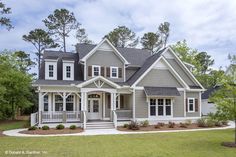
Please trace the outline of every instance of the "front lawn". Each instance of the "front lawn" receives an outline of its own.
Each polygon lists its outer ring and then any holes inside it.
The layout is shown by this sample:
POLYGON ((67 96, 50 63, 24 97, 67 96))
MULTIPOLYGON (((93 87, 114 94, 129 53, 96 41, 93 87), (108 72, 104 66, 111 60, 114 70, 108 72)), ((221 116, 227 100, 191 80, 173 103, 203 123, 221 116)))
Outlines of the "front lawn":
POLYGON ((3 121, 0 121, 0 131, 10 130, 12 129, 25 128, 23 127, 27 126, 28 121, 22 120, 7 120, 3 121))
MULTIPOLYGON (((0 156, 5 156, 5 152, 8 153, 11 151, 24 151, 24 153, 41 153, 40 156, 60 157, 61 156, 88 157, 152 157, 222 157, 234 157, 236 153, 236 148, 227 148, 220 145, 222 141, 232 141, 234 133, 232 129, 230 130, 204 131, 192 132, 168 133, 122 135, 89 136, 80 136, 58 137, 9 137, 0 137, 0 156)), ((28 156, 26 155, 16 155, 19 156, 28 156)))

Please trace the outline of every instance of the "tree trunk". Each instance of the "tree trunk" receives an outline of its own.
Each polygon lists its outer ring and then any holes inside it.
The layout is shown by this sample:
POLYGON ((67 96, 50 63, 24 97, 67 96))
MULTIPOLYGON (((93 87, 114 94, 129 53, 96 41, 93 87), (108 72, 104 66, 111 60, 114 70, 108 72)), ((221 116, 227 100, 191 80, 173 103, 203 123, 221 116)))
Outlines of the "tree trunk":
POLYGON ((66 52, 66 45, 65 36, 63 36, 63 43, 64 47, 63 45, 64 49, 64 52, 66 52))
POLYGON ((40 74, 41 62, 41 52, 39 50, 38 61, 38 80, 40 78, 40 74))

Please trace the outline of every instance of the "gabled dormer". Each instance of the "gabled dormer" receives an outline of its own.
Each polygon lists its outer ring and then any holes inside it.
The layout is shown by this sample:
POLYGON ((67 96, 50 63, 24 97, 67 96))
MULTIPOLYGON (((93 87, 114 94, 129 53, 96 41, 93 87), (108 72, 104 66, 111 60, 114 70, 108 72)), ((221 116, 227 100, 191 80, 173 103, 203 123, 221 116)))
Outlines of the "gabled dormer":
POLYGON ((44 59, 45 65, 45 79, 48 80, 57 80, 57 66, 58 58, 54 57, 52 58, 46 58, 44 59))
POLYGON ((62 68, 63 66, 62 70, 63 70, 62 74, 63 76, 63 80, 74 80, 74 60, 66 59, 62 59, 62 68))
POLYGON ((81 62, 84 66, 84 80, 88 80, 94 77, 101 76, 102 76, 114 82, 123 82, 126 80, 125 75, 125 68, 129 63, 122 55, 107 39, 104 39, 88 53, 80 59, 80 64, 81 62))

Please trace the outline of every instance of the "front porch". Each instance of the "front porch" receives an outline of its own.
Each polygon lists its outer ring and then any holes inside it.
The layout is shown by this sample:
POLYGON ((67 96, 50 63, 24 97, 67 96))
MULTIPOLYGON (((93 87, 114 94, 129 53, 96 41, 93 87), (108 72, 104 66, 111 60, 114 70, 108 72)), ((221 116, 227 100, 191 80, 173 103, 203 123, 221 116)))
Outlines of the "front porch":
POLYGON ((113 122, 115 127, 118 121, 122 121, 131 120, 133 117, 131 99, 132 101, 132 94, 122 93, 113 93, 105 91, 98 91, 100 90, 94 91, 88 90, 88 92, 44 92, 39 92, 39 110, 38 114, 33 114, 36 115, 31 117, 31 121, 33 120, 41 126, 44 125, 56 123, 77 123, 84 128, 86 128, 86 123, 89 121, 109 121, 113 122))

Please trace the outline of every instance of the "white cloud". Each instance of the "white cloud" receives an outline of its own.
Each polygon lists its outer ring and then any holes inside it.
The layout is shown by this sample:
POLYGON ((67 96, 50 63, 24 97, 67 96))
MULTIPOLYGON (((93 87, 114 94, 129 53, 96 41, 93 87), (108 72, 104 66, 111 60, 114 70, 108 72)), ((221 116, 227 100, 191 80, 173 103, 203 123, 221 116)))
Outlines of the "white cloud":
MULTIPOLYGON (((82 23, 82 27, 86 28, 90 38, 96 42, 99 42, 103 36, 115 27, 119 25, 125 25, 135 30, 140 37, 146 32, 151 31, 156 31, 158 26, 162 22, 167 21, 171 23, 171 31, 169 43, 174 43, 180 40, 186 39, 191 47, 196 48, 200 50, 209 52, 215 60, 215 67, 224 66, 228 65, 227 57, 228 53, 235 54, 236 44, 236 1, 232 0, 225 1, 217 0, 157 0, 159 1, 153 0, 112 0, 79 0, 49 0, 51 1, 43 0, 38 1, 26 0, 13 0, 9 1, 3 1, 10 7, 12 7, 12 13, 11 17, 15 25, 15 29, 9 32, 4 30, 0 30, 1 35, 0 38, 0 49, 6 48, 11 49, 34 50, 29 44, 24 42, 21 38, 22 35, 37 27, 45 27, 41 21, 55 9, 58 8, 66 8, 69 10, 74 12, 77 18, 82 23)), ((76 39, 72 37, 67 40, 69 49, 74 50, 72 45, 76 43, 76 39)))

